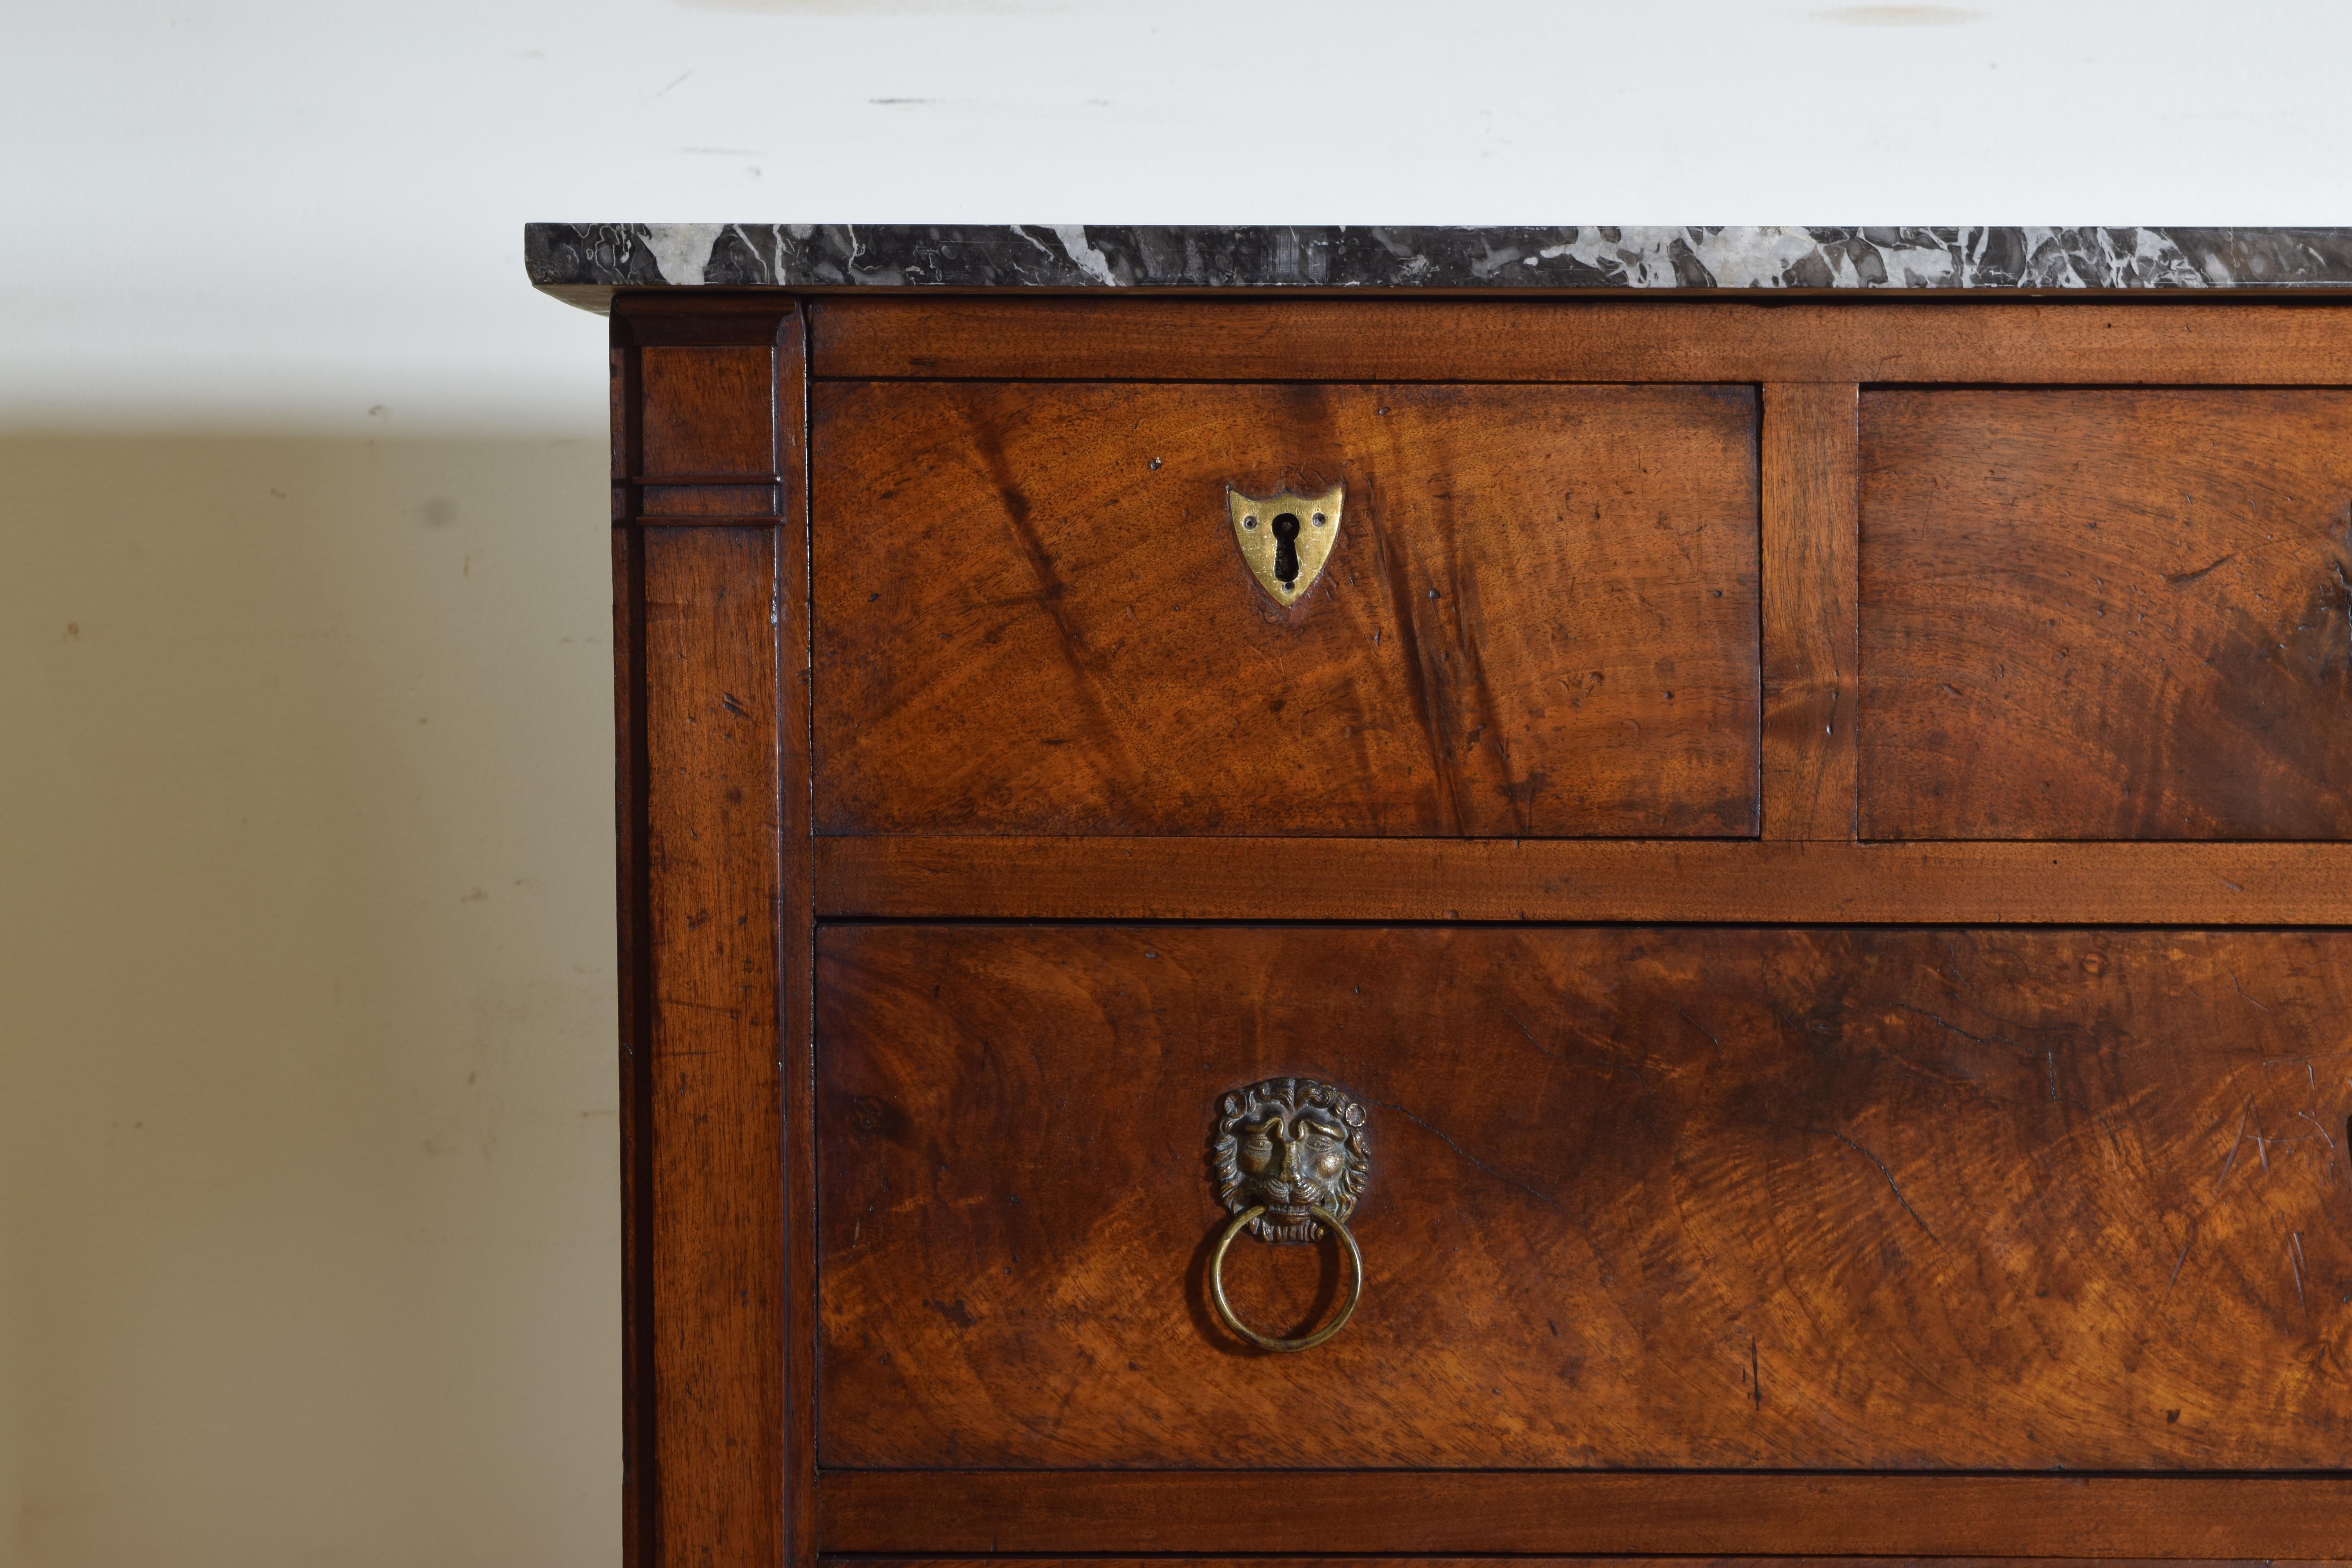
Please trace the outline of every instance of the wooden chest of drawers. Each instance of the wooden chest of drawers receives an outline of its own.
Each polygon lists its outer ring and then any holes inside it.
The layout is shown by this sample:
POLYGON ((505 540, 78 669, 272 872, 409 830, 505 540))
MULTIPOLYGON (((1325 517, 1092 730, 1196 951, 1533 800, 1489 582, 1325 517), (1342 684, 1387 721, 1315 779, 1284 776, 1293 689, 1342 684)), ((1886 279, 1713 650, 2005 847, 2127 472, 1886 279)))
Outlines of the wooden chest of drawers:
POLYGON ((804 1564, 821 1556, 2352 1558, 2352 306, 2252 298, 1203 298, 893 292, 843 288, 626 289, 612 301, 632 1552, 642 1564, 804 1564))

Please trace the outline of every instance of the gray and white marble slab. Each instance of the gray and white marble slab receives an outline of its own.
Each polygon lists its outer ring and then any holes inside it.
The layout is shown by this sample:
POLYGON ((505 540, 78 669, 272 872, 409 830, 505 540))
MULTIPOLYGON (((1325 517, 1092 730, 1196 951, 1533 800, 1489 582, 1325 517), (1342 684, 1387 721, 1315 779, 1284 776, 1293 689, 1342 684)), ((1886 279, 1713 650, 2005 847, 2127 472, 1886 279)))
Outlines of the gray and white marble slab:
POLYGON ((1086 289, 1767 289, 2058 290, 2131 289, 2352 289, 2352 228, 1617 226, 1513 227, 984 226, 881 226, 740 224, 530 224, 525 230, 526 269, 533 285, 589 302, 616 288, 768 287, 821 290, 877 287, 1086 289))

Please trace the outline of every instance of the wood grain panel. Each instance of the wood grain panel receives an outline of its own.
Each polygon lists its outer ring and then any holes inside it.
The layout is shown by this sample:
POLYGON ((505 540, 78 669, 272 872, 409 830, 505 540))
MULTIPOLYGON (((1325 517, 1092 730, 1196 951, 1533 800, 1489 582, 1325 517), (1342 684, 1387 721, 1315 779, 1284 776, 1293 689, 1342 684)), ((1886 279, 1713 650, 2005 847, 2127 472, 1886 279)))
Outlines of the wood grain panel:
POLYGON ((2029 383, 2340 384, 2352 382, 2352 308, 2331 304, 2161 300, 1475 300, 1359 298, 1348 300, 986 299, 826 299, 814 303, 814 364, 820 377, 1355 381, 2029 383))
POLYGON ((1764 388, 1761 426, 1764 701, 1763 742, 1764 837, 1775 839, 1852 839, 1855 834, 1855 656, 1857 454, 1857 388, 1847 384, 1778 384, 1764 388))
POLYGON ((820 1529, 828 1550, 843 1552, 1057 1552, 1115 1541, 1124 1552, 1346 1553, 1386 1551, 1401 1541, 1423 1552, 1731 1553, 2137 1558, 2338 1559, 2344 1554, 2352 1480, 2098 1477, 1876 1477, 1492 1473, 963 1473, 845 1472, 825 1477, 820 1529))
MULTIPOLYGON (((820 1455, 825 1467, 1414 1467, 2312 1470, 2352 1461, 2352 1181, 2344 1147, 2352 1097, 2352 934, 1967 930, 1098 928, 830 927, 819 942, 820 1455), (1204 1166, 1216 1098, 1277 1072, 1328 1078, 1372 1107, 1373 1177, 1353 1224, 1366 1258, 1365 1303, 1339 1337, 1303 1356, 1246 1352, 1203 1308, 1201 1268, 1222 1217, 1204 1166)), ((1244 1313, 1277 1331, 1307 1321, 1329 1285, 1317 1248, 1252 1246, 1228 1273, 1244 1313)))
POLYGON ((2270 390, 1869 393, 1863 401, 1861 820, 1871 837, 2336 839, 2352 833, 2352 392, 2270 390))
POLYGON ((652 478, 772 474, 777 470, 772 390, 776 371, 773 348, 766 345, 647 346, 638 350, 642 405, 640 435, 642 473, 652 478))
POLYGON ((815 821, 825 834, 933 832, 1740 836, 1756 831, 1759 711, 1755 401, 1748 388, 1208 387, 877 384, 818 387, 814 441, 818 763, 815 821), (1231 535, 1226 484, 1257 494, 1348 486, 1340 534, 1321 582, 1289 612, 1257 589, 1231 535))
POLYGON ((646 829, 649 1146, 645 1175, 654 1417, 656 1563, 770 1567, 778 1561, 782 1472, 783 1256, 779 1102, 780 701, 776 634, 777 541, 772 529, 670 529, 641 534, 646 829))
POLYGON ((1505 840, 873 837, 818 841, 819 911, 828 917, 1378 921, 2157 923, 2211 925, 2352 924, 2352 845, 2147 843, 1824 843, 1505 840))

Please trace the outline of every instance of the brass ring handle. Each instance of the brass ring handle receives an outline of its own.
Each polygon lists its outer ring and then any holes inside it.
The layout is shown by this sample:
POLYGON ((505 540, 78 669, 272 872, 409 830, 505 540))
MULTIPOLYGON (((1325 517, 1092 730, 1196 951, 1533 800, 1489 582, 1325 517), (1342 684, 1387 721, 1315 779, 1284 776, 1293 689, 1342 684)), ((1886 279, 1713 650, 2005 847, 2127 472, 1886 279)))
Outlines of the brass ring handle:
POLYGON ((1227 1301, 1222 1278, 1223 1263, 1230 1245, 1245 1227, 1266 1212, 1265 1205, 1255 1206, 1236 1215, 1221 1235, 1210 1260, 1209 1279, 1212 1304, 1225 1325, 1246 1342, 1268 1352, 1295 1352, 1311 1349, 1329 1340, 1346 1325, 1360 1300, 1363 1283, 1363 1261, 1354 1237, 1338 1216, 1319 1205, 1308 1205, 1308 1212, 1340 1238, 1350 1263, 1350 1282, 1346 1299, 1332 1321, 1311 1333, 1298 1339, 1281 1339, 1262 1334, 1241 1321, 1227 1301))

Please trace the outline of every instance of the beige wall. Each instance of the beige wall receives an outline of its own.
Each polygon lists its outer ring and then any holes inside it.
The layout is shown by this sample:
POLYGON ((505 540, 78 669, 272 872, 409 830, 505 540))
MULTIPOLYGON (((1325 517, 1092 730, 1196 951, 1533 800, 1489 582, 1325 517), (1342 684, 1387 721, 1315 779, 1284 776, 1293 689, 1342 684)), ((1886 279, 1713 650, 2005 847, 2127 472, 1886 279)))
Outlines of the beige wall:
POLYGON ((1 441, 0 592, 0 1564, 599 1564, 617 1559, 619 1377, 607 543, 601 444, 585 440, 20 436, 1 441))

